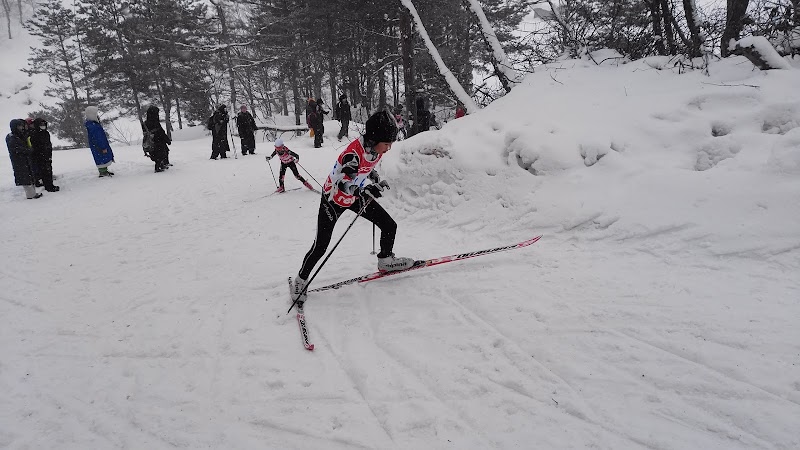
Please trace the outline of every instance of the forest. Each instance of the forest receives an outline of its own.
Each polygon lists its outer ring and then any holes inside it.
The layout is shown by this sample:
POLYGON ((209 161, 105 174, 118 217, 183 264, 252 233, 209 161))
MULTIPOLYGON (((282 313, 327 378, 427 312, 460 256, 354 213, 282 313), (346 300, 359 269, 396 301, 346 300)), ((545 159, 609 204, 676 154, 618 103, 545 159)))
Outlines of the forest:
POLYGON ((357 122, 376 109, 388 107, 405 115, 412 125, 415 99, 422 98, 440 120, 448 120, 459 102, 471 109, 483 107, 511 90, 517 81, 543 64, 571 58, 588 58, 597 64, 593 51, 613 48, 621 62, 657 55, 670 55, 670 64, 682 70, 699 70, 736 52, 723 43, 748 35, 765 36, 781 55, 800 54, 800 0, 730 0, 703 4, 694 0, 560 0, 404 0, 392 2, 369 0, 110 0, 37 2, 1 0, 8 40, 13 26, 25 27, 41 44, 32 48, 25 72, 49 76, 46 95, 54 101, 29 114, 47 118, 59 138, 85 145, 82 112, 86 105, 98 105, 107 122, 119 117, 142 118, 148 105, 157 104, 165 114, 168 131, 204 122, 217 104, 248 105, 258 119, 268 122, 276 116, 292 116, 300 125, 307 98, 324 98, 330 106, 342 93, 349 97, 357 122))

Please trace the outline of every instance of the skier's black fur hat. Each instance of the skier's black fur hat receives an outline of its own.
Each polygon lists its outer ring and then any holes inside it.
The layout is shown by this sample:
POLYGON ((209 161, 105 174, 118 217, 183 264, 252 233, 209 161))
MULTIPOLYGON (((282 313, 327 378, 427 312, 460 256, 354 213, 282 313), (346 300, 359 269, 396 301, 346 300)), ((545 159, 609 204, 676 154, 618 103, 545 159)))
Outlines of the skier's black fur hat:
POLYGON ((379 111, 370 116, 366 123, 366 130, 364 136, 365 141, 368 141, 368 145, 383 142, 393 142, 396 140, 398 132, 397 126, 395 120, 385 111, 379 111))

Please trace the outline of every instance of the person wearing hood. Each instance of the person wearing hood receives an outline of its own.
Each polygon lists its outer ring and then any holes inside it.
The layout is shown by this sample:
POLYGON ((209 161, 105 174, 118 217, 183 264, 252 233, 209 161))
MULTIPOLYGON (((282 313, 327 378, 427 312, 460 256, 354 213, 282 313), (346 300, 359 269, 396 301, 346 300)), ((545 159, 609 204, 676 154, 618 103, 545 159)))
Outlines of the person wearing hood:
POLYGON ((397 137, 397 130, 394 119, 387 111, 378 111, 367 120, 364 135, 352 141, 339 156, 323 187, 317 221, 317 232, 314 242, 304 258, 299 272, 293 286, 293 297, 301 307, 306 298, 305 285, 314 267, 325 253, 330 242, 336 222, 346 210, 350 210, 373 223, 381 230, 380 241, 380 252, 378 256, 378 270, 382 272, 404 270, 410 268, 414 263, 413 259, 405 257, 396 257, 393 253, 397 224, 375 199, 381 197, 381 192, 390 186, 386 181, 382 181, 375 169, 384 154, 390 150, 397 137))
POLYGON ((107 135, 99 121, 97 106, 87 106, 84 111, 85 119, 86 117, 85 125, 88 135, 88 141, 94 160, 99 172, 99 177, 109 177, 115 175, 107 168, 114 162, 114 155, 109 143, 107 135))
POLYGON ((6 141, 13 170, 15 179, 15 185, 23 187, 27 198, 30 199, 36 199, 42 197, 42 193, 37 193, 35 187, 35 177, 31 160, 33 149, 26 143, 27 139, 26 130, 27 126, 25 121, 21 119, 13 119, 10 123, 10 133, 6 136, 6 141))
POLYGON ((210 158, 216 160, 219 158, 223 159, 227 158, 227 153, 230 149, 227 137, 227 129, 229 118, 226 105, 221 104, 209 119, 207 126, 212 132, 212 154, 210 158))
POLYGON ((330 112, 325 108, 323 98, 317 98, 314 103, 315 107, 315 113, 310 121, 310 125, 314 130, 314 148, 321 148, 323 143, 324 131, 324 116, 330 112))
POLYGON ((144 123, 145 130, 152 136, 152 149, 150 153, 151 160, 155 163, 155 172, 161 172, 169 168, 168 157, 169 150, 168 145, 171 145, 171 140, 166 133, 160 123, 159 116, 159 108, 153 105, 146 110, 146 119, 144 123))
POLYGON ((349 138, 349 124, 352 118, 351 108, 346 95, 344 94, 339 96, 339 101, 334 108, 335 119, 341 122, 341 127, 337 137, 340 142, 344 136, 349 138))
POLYGON ((41 180, 46 191, 51 192, 56 192, 61 189, 53 184, 52 159, 52 154, 53 150, 49 131, 47 130, 48 122, 42 118, 36 118, 32 123, 32 128, 29 132, 31 146, 33 151, 32 156, 32 161, 34 170, 37 180, 41 180))
POLYGON ((242 155, 255 154, 255 133, 258 128, 252 115, 247 109, 246 105, 242 105, 236 119, 236 124, 241 141, 242 155))

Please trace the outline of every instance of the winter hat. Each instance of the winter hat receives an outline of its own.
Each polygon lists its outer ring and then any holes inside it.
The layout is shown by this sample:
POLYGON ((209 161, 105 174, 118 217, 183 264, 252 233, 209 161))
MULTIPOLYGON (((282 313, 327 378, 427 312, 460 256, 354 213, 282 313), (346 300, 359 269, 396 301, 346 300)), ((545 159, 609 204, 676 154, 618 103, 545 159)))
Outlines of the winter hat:
POLYGON ((87 106, 84 111, 85 118, 88 120, 93 121, 98 121, 98 108, 95 106, 87 106))
POLYGON ((283 147, 284 144, 281 138, 277 138, 275 142, 275 147, 278 148, 283 147))
POLYGON ((217 109, 220 110, 224 110, 226 109, 226 105, 225 104, 222 104, 218 105, 217 109))
POLYGON ((389 142, 395 142, 398 132, 395 120, 385 111, 379 111, 370 116, 366 123, 366 130, 364 135, 364 139, 372 143, 389 142))
POLYGON ((10 129, 12 134, 17 135, 18 133, 17 127, 21 126, 25 127, 25 121, 21 119, 14 119, 10 121, 10 129))
POLYGON ((340 102, 342 100, 346 100, 347 98, 346 94, 341 94, 339 97, 340 102))
POLYGON ((45 130, 46 129, 48 122, 43 118, 40 117, 33 120, 33 126, 37 129, 41 129, 42 126, 45 126, 45 130))

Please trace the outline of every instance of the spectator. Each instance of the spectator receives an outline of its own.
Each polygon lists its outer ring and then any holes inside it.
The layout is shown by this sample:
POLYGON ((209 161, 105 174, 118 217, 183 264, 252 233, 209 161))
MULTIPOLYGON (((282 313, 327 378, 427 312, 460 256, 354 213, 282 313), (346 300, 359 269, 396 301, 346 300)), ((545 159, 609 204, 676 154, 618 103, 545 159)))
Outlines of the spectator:
POLYGON ((88 140, 93 157, 99 172, 99 177, 109 177, 115 175, 107 168, 114 162, 114 155, 105 132, 99 121, 97 106, 87 106, 84 112, 86 120, 85 125, 88 135, 88 140))
POLYGON ((207 124, 207 128, 212 131, 212 153, 210 159, 216 160, 219 158, 223 159, 227 158, 227 153, 230 149, 227 139, 227 128, 229 120, 229 116, 225 105, 221 104, 209 119, 207 124))
POLYGON ((466 112, 465 108, 461 102, 458 102, 456 109, 455 115, 455 119, 457 119, 466 115, 466 112))
POLYGON ((34 173, 37 181, 41 181, 47 192, 56 192, 61 189, 53 184, 52 159, 52 152, 53 152, 50 134, 47 129, 48 123, 44 118, 36 118, 33 122, 33 127, 30 131, 30 141, 32 149, 32 160, 34 173))
POLYGON ((397 140, 403 140, 407 137, 406 132, 405 121, 404 123, 403 117, 401 113, 397 112, 394 116, 396 124, 398 131, 398 136, 397 140))
POLYGON ((349 138, 349 123, 352 118, 350 105, 345 94, 339 95, 339 101, 335 107, 334 111, 335 119, 341 122, 341 127, 337 137, 340 142, 344 136, 349 138))
POLYGON ((313 129, 314 135, 314 147, 318 148, 322 147, 324 131, 324 115, 328 112, 322 107, 320 103, 322 100, 321 98, 316 101, 311 100, 308 104, 314 107, 308 118, 310 128, 313 129))
POLYGON ((421 132, 428 131, 431 125, 430 120, 430 113, 428 110, 426 103, 427 103, 424 97, 421 96, 416 98, 416 110, 414 120, 414 124, 417 132, 421 132))
POLYGON ((152 140, 152 149, 150 153, 151 160, 155 163, 155 172, 161 172, 169 168, 168 163, 168 157, 169 147, 171 140, 167 135, 160 123, 159 116, 159 108, 153 105, 149 107, 146 113, 146 120, 144 124, 146 131, 151 134, 152 140))
POLYGON ((241 141, 242 155, 251 154, 255 154, 255 133, 257 129, 257 126, 253 117, 248 111, 246 106, 242 105, 240 108, 240 112, 237 114, 236 121, 238 131, 241 141))
POLYGON ((6 141, 13 170, 15 179, 15 185, 23 187, 27 198, 32 199, 40 198, 42 194, 36 192, 34 184, 35 180, 31 160, 32 149, 26 144, 26 122, 21 119, 13 119, 10 123, 10 128, 11 132, 6 136, 6 141))

